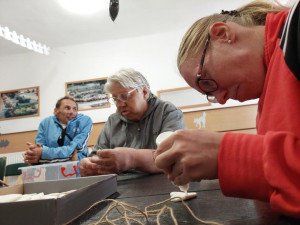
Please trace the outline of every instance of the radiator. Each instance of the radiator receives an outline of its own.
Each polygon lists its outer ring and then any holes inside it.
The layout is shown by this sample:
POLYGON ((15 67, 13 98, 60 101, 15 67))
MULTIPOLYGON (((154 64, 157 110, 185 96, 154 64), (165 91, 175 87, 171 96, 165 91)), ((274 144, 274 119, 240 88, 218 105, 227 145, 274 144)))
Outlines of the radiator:
POLYGON ((15 153, 10 153, 0 154, 0 157, 4 157, 3 156, 7 157, 6 161, 6 165, 17 163, 22 163, 24 162, 22 154, 24 153, 22 152, 13 152, 15 153))

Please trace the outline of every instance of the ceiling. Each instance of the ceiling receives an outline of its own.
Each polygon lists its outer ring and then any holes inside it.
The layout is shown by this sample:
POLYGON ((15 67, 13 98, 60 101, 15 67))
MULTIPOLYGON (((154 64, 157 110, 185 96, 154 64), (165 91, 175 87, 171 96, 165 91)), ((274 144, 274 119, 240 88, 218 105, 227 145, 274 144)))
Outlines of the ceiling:
MULTIPOLYGON (((109 15, 109 0, 98 0, 106 3, 106 8, 93 15, 81 15, 72 13, 61 7, 57 0, 28 0, 24 1, 16 0, 0 0, 0 25, 3 27, 8 27, 10 31, 16 31, 17 35, 22 35, 52 48, 85 43, 102 41, 156 33, 177 29, 187 29, 189 25, 198 18, 201 10, 203 11, 203 3, 209 1, 199 0, 120 0, 119 14, 113 23, 109 15)), ((0 56, 5 56, 13 54, 24 53, 28 52, 29 50, 4 39, 0 37, 0 56)))
MULTIPOLYGON (((214 0, 210 1, 206 0, 119 0, 119 13, 114 23, 109 16, 109 0, 101 0, 107 7, 95 14, 91 15, 81 15, 72 13, 62 8, 57 0, 0 0, 0 26, 4 27, 8 27, 10 31, 15 31, 18 35, 22 34, 25 38, 29 38, 50 47, 50 51, 54 48, 71 45, 117 39, 142 35, 146 35, 180 29, 186 30, 195 20, 202 16, 225 9, 231 9, 242 5, 252 0, 214 0)), ((0 57, 20 53, 26 53, 30 51, 28 49, 15 44, 0 37, 0 57)), ((294 2, 297 0, 279 0, 283 3, 289 3, 294 2)))

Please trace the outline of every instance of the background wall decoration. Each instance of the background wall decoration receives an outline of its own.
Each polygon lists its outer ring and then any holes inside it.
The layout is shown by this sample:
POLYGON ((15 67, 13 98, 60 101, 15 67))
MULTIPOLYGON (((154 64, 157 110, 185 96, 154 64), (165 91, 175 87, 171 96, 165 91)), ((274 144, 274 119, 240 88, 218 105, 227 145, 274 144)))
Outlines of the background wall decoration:
POLYGON ((157 92, 158 97, 163 100, 166 101, 172 102, 176 107, 181 109, 192 108, 198 107, 209 106, 210 104, 207 99, 206 96, 198 92, 190 87, 182 87, 180 88, 175 88, 171 89, 159 90, 157 92))
POLYGON ((32 87, 20 89, 5 91, 0 92, 1 99, 0 100, 1 101, 0 108, 0 120, 13 119, 21 118, 26 117, 39 116, 39 88, 38 86, 36 87, 32 87))
POLYGON ((73 82, 67 82, 66 85, 66 95, 73 97, 78 104, 78 110, 87 110, 99 108, 105 108, 110 107, 110 103, 108 101, 109 95, 105 93, 104 86, 107 81, 107 77, 103 78, 93 79, 73 82))

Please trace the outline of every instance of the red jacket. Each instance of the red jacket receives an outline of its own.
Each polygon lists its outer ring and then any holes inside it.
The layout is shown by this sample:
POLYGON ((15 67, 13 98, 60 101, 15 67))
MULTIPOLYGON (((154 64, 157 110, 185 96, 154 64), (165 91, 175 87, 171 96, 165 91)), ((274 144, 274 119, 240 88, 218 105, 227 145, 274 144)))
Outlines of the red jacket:
MULTIPOLYGON (((295 58, 289 54, 300 53, 299 47, 297 45, 285 52, 284 44, 289 41, 286 36, 282 28, 287 20, 288 11, 284 11, 276 14, 268 14, 265 27, 265 63, 267 70, 263 92, 259 99, 257 121, 257 135, 229 133, 225 134, 220 147, 218 172, 221 189, 224 195, 228 196, 257 199, 267 201, 269 201, 272 209, 286 215, 300 218, 300 100, 299 61, 295 63, 295 58), (285 37, 284 41, 280 42, 283 37, 285 37), (283 34, 280 38, 281 31, 283 34)), ((299 42, 300 38, 296 36, 299 42)))

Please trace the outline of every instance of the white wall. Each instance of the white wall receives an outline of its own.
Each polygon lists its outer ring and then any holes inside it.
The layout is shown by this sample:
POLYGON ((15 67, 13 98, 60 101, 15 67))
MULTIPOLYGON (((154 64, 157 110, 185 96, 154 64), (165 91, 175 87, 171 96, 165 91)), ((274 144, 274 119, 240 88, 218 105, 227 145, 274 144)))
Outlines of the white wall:
MULTIPOLYGON (((156 94, 157 90, 174 88, 188 86, 180 76, 177 70, 176 63, 177 50, 182 36, 188 27, 184 30, 176 30, 169 32, 131 38, 73 46, 56 49, 52 49, 50 55, 46 56, 33 52, 22 54, 3 57, 0 58, 1 77, 0 86, 0 91, 11 90, 36 86, 40 86, 40 117, 34 117, 1 121, 0 124, 0 132, 4 134, 9 133, 36 130, 41 120, 46 117, 52 114, 57 99, 65 95, 65 82, 76 81, 96 78, 105 77, 118 70, 123 67, 131 67, 141 72, 148 80, 150 84, 152 92, 156 94)), ((110 108, 81 111, 90 116, 94 122, 105 122, 109 115, 115 111, 114 107, 110 108)), ((236 4, 232 8, 241 4, 236 1, 231 1, 236 4)), ((234 102, 230 102, 227 106, 238 104, 234 102)), ((219 105, 214 105, 213 107, 219 107, 219 105)))

